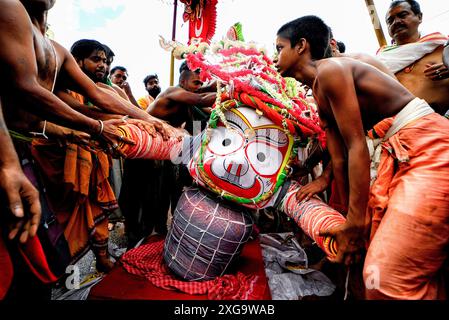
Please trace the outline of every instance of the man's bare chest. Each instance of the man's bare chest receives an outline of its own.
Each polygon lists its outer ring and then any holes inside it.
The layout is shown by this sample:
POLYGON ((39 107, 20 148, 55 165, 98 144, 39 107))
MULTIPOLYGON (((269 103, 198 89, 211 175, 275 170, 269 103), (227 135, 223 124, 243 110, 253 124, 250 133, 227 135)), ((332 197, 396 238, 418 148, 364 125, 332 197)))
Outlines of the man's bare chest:
POLYGON ((34 48, 35 52, 37 69, 38 73, 38 79, 39 83, 47 89, 51 90, 53 86, 57 72, 58 65, 57 62, 57 53, 50 40, 35 30, 33 38, 34 42, 34 48))

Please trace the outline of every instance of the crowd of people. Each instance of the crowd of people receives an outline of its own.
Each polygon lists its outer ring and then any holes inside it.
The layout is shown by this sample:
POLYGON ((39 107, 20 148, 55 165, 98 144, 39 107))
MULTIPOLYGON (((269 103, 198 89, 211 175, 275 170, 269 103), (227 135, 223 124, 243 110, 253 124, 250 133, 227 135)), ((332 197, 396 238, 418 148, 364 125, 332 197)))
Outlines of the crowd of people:
MULTIPOLYGON (((118 151, 119 144, 134 144, 132 140, 118 134, 118 126, 127 123, 135 124, 153 136, 160 135, 165 139, 181 135, 198 135, 205 127, 217 96, 217 83, 204 84, 197 71, 182 62, 178 84, 162 91, 157 73, 150 74, 142 80, 148 96, 135 97, 128 82, 128 72, 125 66, 112 66, 115 54, 107 45, 92 39, 77 40, 69 50, 47 37, 47 15, 55 0, 0 0, 0 68, 2 76, 0 92, 0 187, 2 206, 0 212, 0 299, 50 298, 52 285, 64 276, 67 266, 76 262, 90 250, 95 253, 97 271, 107 273, 115 266, 108 253, 109 219, 117 210, 123 215, 129 250, 153 232, 166 235, 168 214, 174 210, 184 187, 194 184, 186 167, 167 160, 123 159, 118 151)), ((327 154, 323 174, 300 190, 297 196, 302 202, 327 190, 331 194, 327 203, 345 215, 347 221, 339 227, 321 231, 322 235, 335 237, 339 253, 332 262, 349 266, 363 266, 363 273, 355 280, 360 282, 366 299, 446 299, 447 265, 449 232, 449 123, 449 75, 449 38, 439 32, 423 36, 418 28, 424 16, 416 0, 394 0, 385 14, 388 31, 393 41, 391 46, 380 48, 376 56, 364 53, 347 53, 345 44, 335 39, 330 27, 316 16, 304 16, 286 24, 277 31, 275 64, 281 76, 294 78, 309 89, 318 108, 321 124, 326 133, 327 154)))

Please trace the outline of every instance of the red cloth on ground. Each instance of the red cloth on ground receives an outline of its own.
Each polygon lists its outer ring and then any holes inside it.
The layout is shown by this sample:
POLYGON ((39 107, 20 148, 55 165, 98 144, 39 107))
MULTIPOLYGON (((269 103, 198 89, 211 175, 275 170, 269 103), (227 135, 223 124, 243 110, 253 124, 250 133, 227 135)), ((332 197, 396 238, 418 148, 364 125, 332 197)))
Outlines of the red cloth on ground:
POLYGON ((128 272, 145 277, 156 286, 168 290, 178 290, 190 294, 207 294, 209 299, 214 300, 254 300, 261 299, 265 288, 258 283, 258 275, 245 275, 238 271, 235 275, 229 274, 207 281, 185 281, 178 278, 168 269, 163 260, 163 255, 164 239, 159 241, 141 246, 130 251, 125 254, 122 259, 123 265, 128 272))
MULTIPOLYGON (((230 268, 230 273, 234 279, 226 276, 220 278, 221 282, 217 281, 216 286, 212 286, 206 294, 189 294, 180 290, 176 289, 167 290, 156 286, 151 282, 141 276, 128 273, 121 264, 123 258, 117 263, 115 268, 98 284, 91 289, 89 296, 90 300, 120 299, 125 300, 197 300, 220 299, 244 299, 236 296, 248 295, 248 299, 256 299, 256 295, 258 300, 270 300, 271 296, 265 272, 261 249, 258 239, 249 241, 244 247, 241 254, 235 265, 230 268), (241 291, 239 286, 242 281, 249 281, 252 279, 256 280, 253 282, 254 288, 247 293, 241 291), (225 292, 220 289, 225 285, 230 287, 225 292)), ((163 241, 162 236, 153 236, 148 239, 148 243, 163 241)), ((162 259, 162 251, 159 258, 162 259)))

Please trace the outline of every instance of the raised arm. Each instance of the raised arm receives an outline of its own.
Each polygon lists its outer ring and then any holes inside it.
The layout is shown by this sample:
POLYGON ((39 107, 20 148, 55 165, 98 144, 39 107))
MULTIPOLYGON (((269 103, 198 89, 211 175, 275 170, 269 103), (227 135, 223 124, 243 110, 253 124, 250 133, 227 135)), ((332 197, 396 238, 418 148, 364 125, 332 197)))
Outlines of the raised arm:
POLYGON ((351 69, 343 66, 340 62, 329 60, 322 67, 318 75, 317 82, 318 91, 326 97, 330 110, 321 110, 329 117, 333 114, 336 125, 348 152, 349 199, 347 219, 345 224, 332 230, 329 235, 335 236, 338 244, 338 254, 335 262, 351 263, 359 258, 353 255, 358 255, 364 247, 365 213, 368 200, 370 176, 369 169, 370 160, 366 142, 360 110, 351 69))
POLYGON ((173 102, 181 104, 190 105, 203 108, 211 107, 215 101, 216 97, 216 92, 202 93, 195 93, 187 91, 181 88, 177 88, 168 94, 167 98, 173 102))

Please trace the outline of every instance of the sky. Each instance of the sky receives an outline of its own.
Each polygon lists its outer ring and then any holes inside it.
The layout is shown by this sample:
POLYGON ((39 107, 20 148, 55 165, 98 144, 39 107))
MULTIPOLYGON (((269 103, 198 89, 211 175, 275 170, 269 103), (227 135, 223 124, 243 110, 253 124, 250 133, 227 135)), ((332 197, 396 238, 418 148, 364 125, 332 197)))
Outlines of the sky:
MULTIPOLYGON (((56 0, 55 6, 49 11, 48 21, 55 40, 69 50, 74 41, 84 38, 95 39, 109 46, 116 55, 112 66, 121 65, 128 69, 130 87, 136 99, 146 94, 143 82, 144 77, 151 73, 157 73, 163 90, 170 86, 170 53, 159 47, 159 34, 168 40, 172 37, 174 0, 56 0)), ((345 43, 347 52, 364 52, 374 55, 379 46, 369 13, 364 0, 279 0, 275 1, 263 0, 218 0, 216 30, 213 41, 221 40, 231 25, 237 22, 242 23, 245 40, 254 41, 266 48, 270 54, 274 52, 274 46, 277 30, 284 24, 301 16, 311 14, 319 16, 333 29, 334 37, 345 43)), ((449 35, 449 0, 419 0, 423 14, 422 34, 438 31, 449 35)), ((176 40, 186 44, 188 39, 188 25, 181 20, 185 5, 178 1, 176 29, 176 40)), ((383 30, 388 42, 390 41, 384 19, 390 0, 374 0, 383 30)), ((175 61, 174 85, 178 83, 178 68, 182 61, 175 61)))

